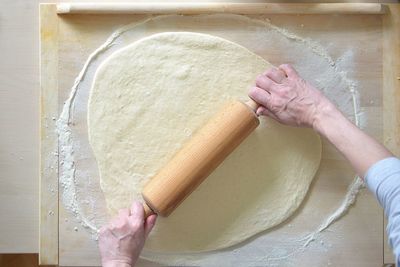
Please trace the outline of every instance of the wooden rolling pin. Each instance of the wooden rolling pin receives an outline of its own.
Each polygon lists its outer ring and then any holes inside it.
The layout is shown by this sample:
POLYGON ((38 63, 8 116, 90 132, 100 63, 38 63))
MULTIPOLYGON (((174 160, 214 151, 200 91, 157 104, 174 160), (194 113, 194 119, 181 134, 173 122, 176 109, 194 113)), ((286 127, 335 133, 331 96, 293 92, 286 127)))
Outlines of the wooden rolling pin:
POLYGON ((61 3, 57 4, 57 13, 60 14, 187 14, 208 14, 213 13, 252 14, 382 14, 387 11, 386 7, 378 3, 250 3, 212 2, 171 2, 169 1, 164 3, 160 2, 155 2, 151 3, 145 2, 119 3, 61 3))
POLYGON ((255 112, 257 104, 251 100, 245 103, 238 101, 230 102, 202 128, 198 130, 195 134, 171 160, 147 183, 142 192, 143 199, 145 200, 144 207, 146 217, 154 213, 163 216, 167 216, 192 192, 197 188, 206 177, 210 175, 237 146, 259 125, 259 120, 255 112))

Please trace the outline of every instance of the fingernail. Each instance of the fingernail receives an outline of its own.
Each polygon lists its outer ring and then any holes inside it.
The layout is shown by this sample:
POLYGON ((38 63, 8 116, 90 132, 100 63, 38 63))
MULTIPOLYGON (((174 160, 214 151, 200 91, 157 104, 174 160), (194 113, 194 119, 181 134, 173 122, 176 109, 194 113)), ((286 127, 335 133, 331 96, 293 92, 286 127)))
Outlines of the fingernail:
POLYGON ((150 221, 151 224, 154 225, 156 221, 157 217, 156 215, 151 215, 152 217, 150 221))

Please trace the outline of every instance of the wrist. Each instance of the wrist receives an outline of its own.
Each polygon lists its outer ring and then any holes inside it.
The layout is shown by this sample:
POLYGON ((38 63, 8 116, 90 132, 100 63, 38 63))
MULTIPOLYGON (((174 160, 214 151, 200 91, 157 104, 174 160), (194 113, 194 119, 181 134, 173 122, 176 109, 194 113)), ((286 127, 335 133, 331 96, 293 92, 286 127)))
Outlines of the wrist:
POLYGON ((343 116, 340 111, 336 108, 334 104, 332 103, 327 99, 323 99, 318 105, 316 109, 316 110, 312 124, 312 128, 318 133, 324 136, 327 129, 325 128, 330 127, 334 127, 332 123, 338 119, 342 116, 343 116))

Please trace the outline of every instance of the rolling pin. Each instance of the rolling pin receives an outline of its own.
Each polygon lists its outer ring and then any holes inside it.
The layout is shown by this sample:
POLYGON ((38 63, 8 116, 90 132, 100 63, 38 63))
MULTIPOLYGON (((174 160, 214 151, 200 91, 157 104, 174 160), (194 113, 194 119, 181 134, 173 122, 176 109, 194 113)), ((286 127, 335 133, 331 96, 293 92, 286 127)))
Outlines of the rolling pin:
POLYGON ((210 119, 206 125, 199 129, 189 141, 183 145, 182 149, 176 153, 174 157, 146 184, 142 192, 144 204, 145 217, 155 213, 161 216, 166 217, 192 192, 201 184, 245 138, 251 134, 259 124, 259 119, 255 112, 258 106, 254 101, 250 100, 245 103, 238 101, 233 101, 224 106, 220 112, 210 119))

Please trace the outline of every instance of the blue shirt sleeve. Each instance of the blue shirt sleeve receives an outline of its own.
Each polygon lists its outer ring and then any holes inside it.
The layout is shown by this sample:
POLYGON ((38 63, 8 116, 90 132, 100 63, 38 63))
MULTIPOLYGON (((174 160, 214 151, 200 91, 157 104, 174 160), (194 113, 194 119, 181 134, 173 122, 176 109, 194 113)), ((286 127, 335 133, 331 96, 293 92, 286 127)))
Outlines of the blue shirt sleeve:
POLYGON ((390 157, 382 160, 372 165, 367 172, 365 176, 365 181, 368 188, 374 193, 380 204, 381 204, 388 219, 387 231, 389 242, 394 252, 396 258, 397 266, 400 266, 400 160, 394 157, 390 157))

